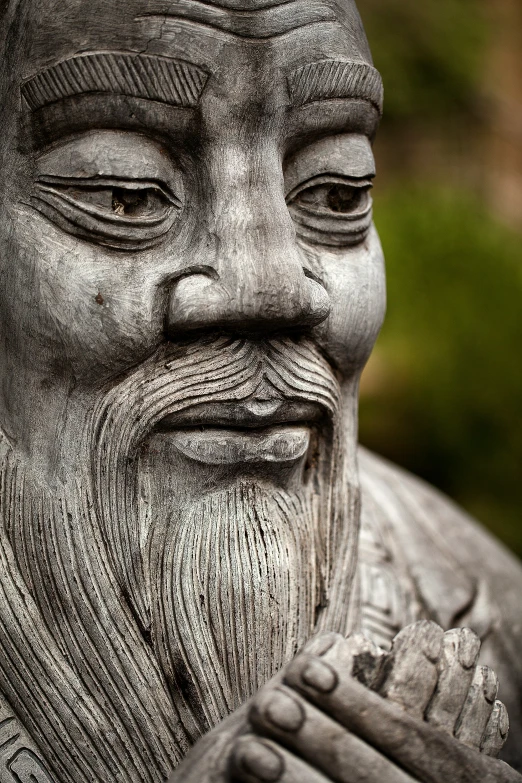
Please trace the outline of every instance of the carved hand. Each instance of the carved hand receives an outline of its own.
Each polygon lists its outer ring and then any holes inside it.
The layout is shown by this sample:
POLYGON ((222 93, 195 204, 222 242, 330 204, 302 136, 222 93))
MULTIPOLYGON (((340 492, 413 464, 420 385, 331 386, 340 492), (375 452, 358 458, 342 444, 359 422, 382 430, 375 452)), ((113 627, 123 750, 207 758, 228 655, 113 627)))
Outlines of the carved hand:
POLYGON ((522 783, 522 776, 495 758, 507 736, 507 714, 501 702, 496 701, 497 678, 488 667, 475 667, 480 645, 474 633, 465 628, 444 633, 432 623, 421 622, 404 629, 395 639, 392 653, 387 655, 359 635, 346 640, 336 634, 324 634, 312 640, 301 654, 260 691, 258 695, 198 743, 168 783, 224 783, 229 780, 244 783, 364 783, 494 783, 522 783))
POLYGON ((507 735, 507 715, 503 705, 495 700, 498 686, 496 676, 488 667, 474 667, 480 646, 475 635, 467 629, 449 631, 445 635, 435 624, 423 622, 404 629, 396 638, 391 656, 382 656, 364 640, 328 635, 316 639, 285 669, 283 684, 268 683, 253 701, 249 715, 255 734, 237 740, 232 756, 233 778, 246 783, 265 781, 284 783, 414 783, 477 783, 522 783, 522 776, 502 762, 491 757, 499 752, 507 735), (352 671, 366 682, 366 686, 351 675, 352 671), (370 690, 378 685, 380 693, 370 690))

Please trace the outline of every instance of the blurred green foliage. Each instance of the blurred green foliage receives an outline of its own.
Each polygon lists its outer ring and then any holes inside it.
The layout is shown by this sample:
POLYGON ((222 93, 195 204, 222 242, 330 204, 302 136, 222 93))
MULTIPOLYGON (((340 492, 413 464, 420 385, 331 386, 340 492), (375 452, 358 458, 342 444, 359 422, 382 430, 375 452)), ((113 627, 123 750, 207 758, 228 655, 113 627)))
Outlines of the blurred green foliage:
POLYGON ((362 442, 441 488, 487 525, 522 557, 522 236, 493 217, 477 194, 465 189, 453 169, 456 159, 440 157, 435 165, 426 166, 426 155, 407 157, 411 139, 417 144, 426 128, 426 138, 440 140, 439 150, 450 149, 455 136, 465 139, 458 171, 473 170, 473 157, 481 147, 470 142, 480 138, 480 99, 489 46, 486 0, 358 0, 376 64, 385 82, 385 113, 377 149, 385 175, 375 188, 375 216, 387 259, 389 304, 387 320, 363 380, 360 425, 362 442))
POLYGON ((361 441, 432 482, 454 497, 522 555, 522 357, 522 264, 520 235, 497 223, 473 195, 424 185, 404 185, 376 197, 375 214, 387 259, 389 304, 386 322, 376 347, 376 358, 367 371, 375 377, 361 403, 361 441))
POLYGON ((487 37, 487 24, 482 4, 476 0, 360 0, 359 7, 372 50, 375 64, 385 78, 385 110, 384 123, 388 124, 408 118, 443 121, 448 111, 453 115, 460 111, 466 112, 472 108, 481 76, 482 55, 487 37))

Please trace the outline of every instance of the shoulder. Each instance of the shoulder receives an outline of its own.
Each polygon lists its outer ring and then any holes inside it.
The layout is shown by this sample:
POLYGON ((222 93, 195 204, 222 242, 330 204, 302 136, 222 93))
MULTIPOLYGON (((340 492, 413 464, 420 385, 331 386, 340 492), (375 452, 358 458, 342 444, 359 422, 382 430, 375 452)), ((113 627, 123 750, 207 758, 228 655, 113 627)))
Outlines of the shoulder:
POLYGON ((426 562, 413 564, 418 569, 430 569, 430 562, 435 569, 444 562, 477 587, 485 581, 492 599, 496 599, 502 614, 508 615, 513 622, 512 630, 522 640, 522 563, 515 557, 478 522, 435 488, 418 478, 361 447, 359 453, 363 513, 378 513, 387 523, 415 561, 424 553, 426 562))

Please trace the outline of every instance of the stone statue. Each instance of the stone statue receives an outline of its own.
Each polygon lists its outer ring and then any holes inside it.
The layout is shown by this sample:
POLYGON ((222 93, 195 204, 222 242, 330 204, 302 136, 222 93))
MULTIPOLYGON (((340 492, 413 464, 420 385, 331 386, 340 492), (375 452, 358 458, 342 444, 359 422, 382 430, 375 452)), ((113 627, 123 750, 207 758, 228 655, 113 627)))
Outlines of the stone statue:
POLYGON ((384 261, 372 220, 370 189, 375 172, 371 146, 382 109, 382 89, 353 0, 2 0, 0 296, 0 783, 160 783, 211 783, 267 781, 286 783, 459 783, 521 780, 522 568, 501 546, 436 491, 356 446, 358 380, 381 325, 385 307, 384 261))

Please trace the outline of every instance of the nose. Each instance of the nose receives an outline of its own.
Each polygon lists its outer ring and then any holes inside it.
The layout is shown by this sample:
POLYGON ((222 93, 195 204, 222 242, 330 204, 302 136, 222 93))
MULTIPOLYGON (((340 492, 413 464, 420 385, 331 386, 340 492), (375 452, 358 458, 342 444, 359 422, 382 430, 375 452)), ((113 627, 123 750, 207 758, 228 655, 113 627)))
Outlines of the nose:
POLYGON ((303 256, 296 242, 292 219, 285 203, 280 160, 278 165, 261 167, 259 157, 254 162, 249 156, 239 156, 236 148, 227 160, 223 160, 213 167, 215 175, 214 195, 208 214, 212 215, 205 232, 213 249, 199 264, 173 284, 170 295, 167 326, 170 337, 174 337, 186 332, 203 329, 221 329, 255 332, 314 327, 329 315, 330 301, 324 286, 303 264, 303 256))

